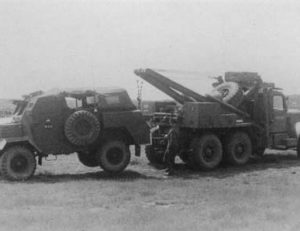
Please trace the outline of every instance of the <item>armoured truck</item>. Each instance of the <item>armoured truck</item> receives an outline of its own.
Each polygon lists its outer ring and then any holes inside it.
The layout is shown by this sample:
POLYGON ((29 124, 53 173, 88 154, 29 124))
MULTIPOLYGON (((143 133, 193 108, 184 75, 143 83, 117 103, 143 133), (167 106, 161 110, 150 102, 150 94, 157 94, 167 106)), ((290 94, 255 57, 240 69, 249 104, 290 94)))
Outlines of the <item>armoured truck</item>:
POLYGON ((91 167, 95 167, 99 166, 104 170, 110 173, 114 174, 122 172, 126 167, 130 160, 130 152, 129 145, 135 145, 135 155, 140 155, 140 145, 149 143, 149 127, 146 123, 140 111, 136 110, 125 89, 111 89, 104 88, 93 90, 84 89, 74 90, 58 90, 50 92, 36 92, 24 97, 24 100, 15 100, 16 108, 13 116, 0 119, 0 172, 3 177, 10 180, 25 180, 29 178, 33 175, 36 168, 36 159, 41 166, 43 157, 47 157, 50 153, 54 155, 77 153, 79 161, 86 166, 91 167))
POLYGON ((300 146, 299 138, 300 118, 300 112, 288 110, 285 94, 272 83, 263 82, 261 78, 257 73, 245 72, 227 72, 224 77, 218 77, 211 94, 203 95, 189 89, 151 69, 138 69, 134 73, 171 97, 181 105, 181 109, 177 113, 153 114, 153 123, 151 145, 146 146, 146 153, 150 163, 161 163, 167 145, 165 137, 174 124, 179 128, 178 141, 179 147, 178 156, 191 167, 206 170, 214 169, 223 161, 233 165, 242 165, 247 163, 251 155, 263 155, 265 149, 268 148, 284 150, 289 149, 296 149, 299 156, 300 146))

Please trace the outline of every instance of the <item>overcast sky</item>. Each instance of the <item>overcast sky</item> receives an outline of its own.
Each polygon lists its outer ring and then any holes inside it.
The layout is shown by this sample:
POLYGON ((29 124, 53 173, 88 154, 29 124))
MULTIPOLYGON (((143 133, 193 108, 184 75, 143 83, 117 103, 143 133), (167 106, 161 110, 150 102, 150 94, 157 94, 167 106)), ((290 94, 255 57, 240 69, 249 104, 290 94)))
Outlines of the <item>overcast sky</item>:
MULTIPOLYGON (((165 69, 195 71, 196 75, 173 75, 174 79, 199 92, 207 92, 211 81, 206 77, 222 74, 226 71, 256 71, 267 81, 272 81, 284 88, 286 93, 300 93, 300 1, 242 1, 238 0, 176 1, 145 1, 127 0, 122 1, 62 0, 58 1, 50 0, 45 1, 41 0, 0 0, 0 98, 19 97, 23 94, 40 89, 45 90, 53 88, 119 86, 127 89, 134 99, 137 93, 136 82, 138 78, 133 73, 134 69, 147 67, 165 69)), ((143 93, 145 99, 167 98, 148 84, 144 84, 143 93)))

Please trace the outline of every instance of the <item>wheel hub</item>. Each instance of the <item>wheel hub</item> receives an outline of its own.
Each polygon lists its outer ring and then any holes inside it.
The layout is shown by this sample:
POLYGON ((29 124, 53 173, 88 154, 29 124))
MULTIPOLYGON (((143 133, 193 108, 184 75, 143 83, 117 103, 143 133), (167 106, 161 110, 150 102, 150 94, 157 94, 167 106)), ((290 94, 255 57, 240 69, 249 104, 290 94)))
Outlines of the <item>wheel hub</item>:
POLYGON ((214 156, 214 151, 213 147, 209 146, 207 146, 204 151, 204 159, 207 161, 212 161, 214 156))
POLYGON ((239 157, 243 157, 243 155, 245 151, 244 145, 242 144, 238 144, 235 149, 236 156, 239 157))
POLYGON ((81 120, 76 124, 75 129, 78 134, 82 136, 85 136, 89 134, 91 130, 91 126, 90 123, 89 123, 85 120, 81 120))
POLYGON ((21 156, 18 156, 14 157, 11 161, 11 162, 10 166, 13 171, 19 173, 21 173, 25 171, 28 165, 28 161, 25 157, 21 156))
POLYGON ((118 148, 113 148, 109 150, 107 154, 107 158, 110 163, 114 165, 117 165, 121 163, 123 159, 123 154, 122 150, 121 150, 118 148))

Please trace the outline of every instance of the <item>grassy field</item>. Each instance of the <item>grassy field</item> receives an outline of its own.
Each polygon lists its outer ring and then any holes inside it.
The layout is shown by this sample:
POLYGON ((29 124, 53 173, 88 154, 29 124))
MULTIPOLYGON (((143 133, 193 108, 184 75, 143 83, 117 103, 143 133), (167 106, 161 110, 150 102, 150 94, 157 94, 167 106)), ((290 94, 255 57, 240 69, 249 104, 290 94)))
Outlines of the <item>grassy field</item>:
POLYGON ((147 164, 145 158, 133 158, 130 165, 124 173, 118 177, 110 177, 98 168, 88 168, 81 165, 75 155, 65 156, 59 156, 56 161, 45 161, 43 166, 39 167, 34 177, 28 182, 10 182, 0 179, 0 230, 21 230, 25 231, 44 230, 149 230, 258 230, 300 230, 300 162, 296 160, 295 153, 280 153, 276 155, 270 154, 259 160, 253 160, 247 165, 243 167, 222 167, 212 172, 192 172, 181 163, 177 163, 175 176, 165 178, 163 172, 158 170, 147 164))

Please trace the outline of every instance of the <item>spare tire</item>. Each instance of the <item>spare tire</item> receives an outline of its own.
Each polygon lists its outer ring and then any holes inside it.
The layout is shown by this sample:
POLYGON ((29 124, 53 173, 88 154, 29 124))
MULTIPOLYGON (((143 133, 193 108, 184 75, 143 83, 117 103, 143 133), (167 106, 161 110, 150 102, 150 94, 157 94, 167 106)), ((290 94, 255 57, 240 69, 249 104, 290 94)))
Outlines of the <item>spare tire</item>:
POLYGON ((243 99, 243 92, 238 83, 232 82, 224 82, 213 89, 210 95, 220 100, 233 106, 239 106, 243 99))
POLYGON ((71 114, 67 119, 65 123, 64 129, 65 135, 67 138, 72 144, 80 146, 85 145, 91 144, 96 141, 97 137, 99 136, 100 130, 100 123, 95 115, 88 111, 82 110, 81 111, 77 111, 71 114))

